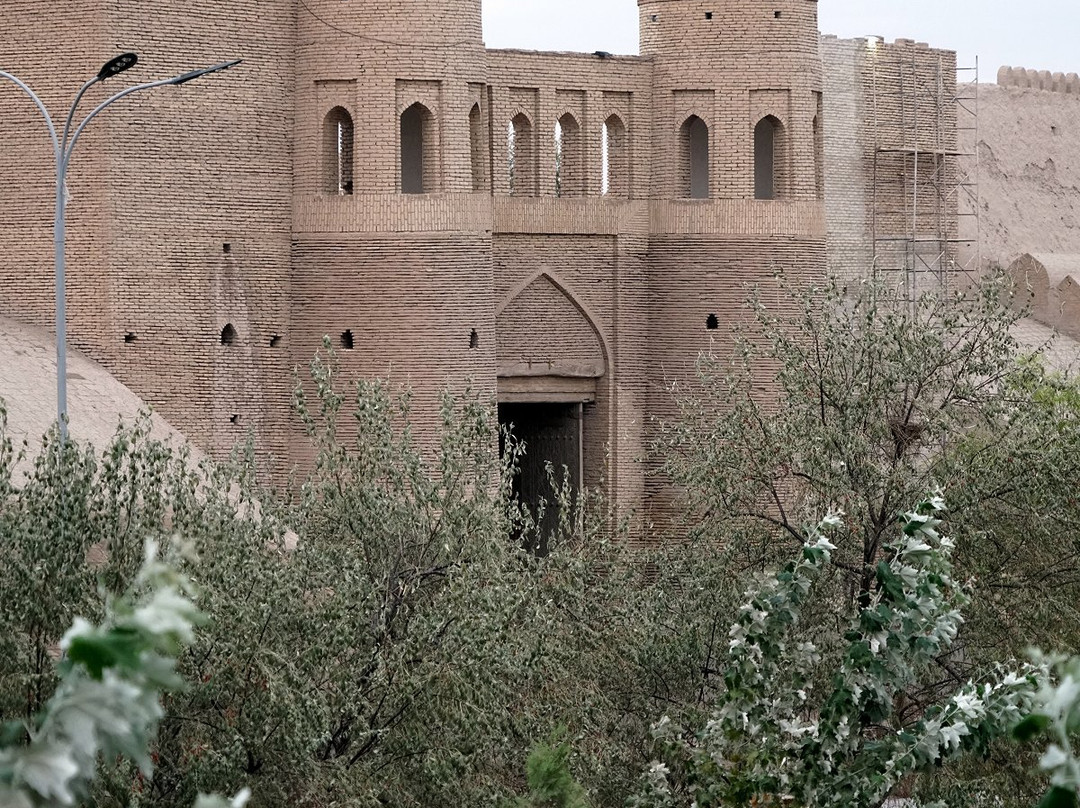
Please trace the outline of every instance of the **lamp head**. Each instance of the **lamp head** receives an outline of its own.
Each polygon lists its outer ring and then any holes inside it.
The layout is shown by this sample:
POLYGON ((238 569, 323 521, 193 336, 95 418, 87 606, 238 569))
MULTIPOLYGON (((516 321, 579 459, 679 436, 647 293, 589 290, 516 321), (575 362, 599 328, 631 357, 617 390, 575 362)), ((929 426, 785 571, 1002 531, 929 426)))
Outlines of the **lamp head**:
POLYGON ((134 53, 125 53, 117 56, 107 62, 99 71, 97 75, 97 79, 102 81, 125 71, 135 66, 138 60, 138 56, 134 53))

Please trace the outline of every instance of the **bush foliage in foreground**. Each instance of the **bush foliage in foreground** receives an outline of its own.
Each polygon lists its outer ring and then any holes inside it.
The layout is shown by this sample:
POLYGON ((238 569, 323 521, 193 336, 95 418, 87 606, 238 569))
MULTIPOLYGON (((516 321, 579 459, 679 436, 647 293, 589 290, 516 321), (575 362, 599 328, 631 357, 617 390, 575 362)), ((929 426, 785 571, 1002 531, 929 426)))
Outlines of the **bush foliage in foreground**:
MULTIPOLYGON (((1069 647, 1074 635, 1072 580, 1055 560, 1076 558, 1077 413, 1072 388, 1020 359, 996 291, 948 303, 927 300, 913 315, 879 289, 870 287, 853 299, 836 290, 811 293, 796 332, 758 307, 760 333, 732 363, 706 363, 701 385, 668 435, 666 473, 687 493, 692 520, 681 540, 633 557, 598 519, 566 520, 541 560, 508 539, 536 528, 509 496, 510 464, 492 458, 498 442, 485 404, 467 396, 444 399, 437 450, 421 452, 408 428, 408 402, 377 384, 341 385, 332 362, 316 362, 297 403, 317 458, 312 473, 283 494, 259 487, 250 458, 214 468, 148 440, 143 426, 121 432, 102 457, 73 445, 44 452, 26 479, 15 478, 11 441, 0 440, 0 710, 0 718, 26 719, 40 712, 55 687, 53 656, 73 617, 103 615, 99 588, 124 592, 136 577, 145 538, 189 537, 201 551, 183 570, 204 592, 200 604, 212 621, 178 663, 191 687, 166 698, 151 778, 123 766, 111 769, 94 794, 94 806, 189 806, 197 793, 250 786, 256 806, 497 806, 528 792, 531 804, 622 805, 658 749, 649 727, 662 715, 683 733, 662 735, 676 797, 702 778, 705 751, 721 771, 744 757, 711 716, 754 690, 720 664, 732 650, 729 627, 748 618, 738 608, 749 581, 801 551, 805 525, 837 505, 847 514, 829 533, 831 563, 815 569, 799 624, 821 659, 803 671, 785 648, 774 648, 775 676, 806 678, 780 705, 765 705, 764 740, 751 744, 765 778, 716 791, 733 806, 770 793, 828 806, 819 792, 780 780, 792 729, 822 718, 834 688, 826 672, 843 668, 856 645, 874 646, 872 619, 908 585, 880 572, 896 558, 896 518, 936 482, 946 489, 959 581, 976 572, 981 578, 966 626, 952 619, 951 650, 931 643, 910 672, 887 669, 889 689, 843 707, 862 751, 892 732, 926 735, 925 720, 950 707, 970 681, 984 682, 1032 636, 1044 647, 1069 647), (781 407, 758 400, 744 369, 760 359, 780 368, 781 407), (532 752, 533 743, 565 727, 556 745, 532 752), (1053 609, 1038 605, 1052 584, 1053 609)), ((952 769, 947 782, 962 794, 984 771, 952 769)), ((907 786, 879 771, 876 795, 907 786)))
POLYGON ((200 552, 183 570, 203 592, 200 605, 212 621, 179 660, 179 671, 192 686, 165 699, 152 779, 131 768, 113 769, 98 785, 95 805, 189 806, 199 791, 226 792, 247 784, 257 805, 492 805, 526 790, 526 762, 533 742, 564 726, 575 774, 597 804, 616 804, 630 789, 650 751, 648 729, 662 699, 680 703, 699 698, 702 666, 692 634, 682 631, 670 579, 645 578, 621 547, 594 531, 552 536, 549 556, 540 560, 507 538, 533 529, 529 516, 508 500, 509 470, 491 454, 498 441, 484 405, 470 398, 444 401, 441 445, 425 459, 408 429, 408 402, 375 383, 339 389, 332 364, 317 362, 299 408, 316 450, 315 471, 283 496, 258 487, 245 458, 230 466, 201 465, 146 438, 143 425, 122 432, 100 459, 75 445, 43 453, 26 480, 0 489, 0 663, 0 717, 25 718, 40 711, 54 688, 53 651, 74 616, 101 617, 97 580, 111 591, 124 591, 137 573, 144 538, 188 537, 200 552))

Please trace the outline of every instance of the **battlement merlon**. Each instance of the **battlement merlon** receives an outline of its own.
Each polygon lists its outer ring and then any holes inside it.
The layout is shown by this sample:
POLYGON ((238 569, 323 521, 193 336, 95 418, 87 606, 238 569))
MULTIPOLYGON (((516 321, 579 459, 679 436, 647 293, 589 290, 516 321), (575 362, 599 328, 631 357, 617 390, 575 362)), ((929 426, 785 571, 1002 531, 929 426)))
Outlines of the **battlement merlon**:
POLYGON ((1043 70, 1033 70, 1020 67, 1002 66, 997 73, 997 85, 1004 87, 1011 87, 1021 89, 1031 89, 1062 93, 1072 95, 1080 95, 1080 76, 1074 72, 1066 73, 1043 70))

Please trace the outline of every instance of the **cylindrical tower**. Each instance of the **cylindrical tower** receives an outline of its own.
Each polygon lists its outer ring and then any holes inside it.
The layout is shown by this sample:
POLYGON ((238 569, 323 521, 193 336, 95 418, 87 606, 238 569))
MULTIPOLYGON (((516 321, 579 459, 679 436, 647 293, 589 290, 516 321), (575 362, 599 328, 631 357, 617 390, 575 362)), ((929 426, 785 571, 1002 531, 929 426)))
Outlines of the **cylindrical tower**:
POLYGON ((392 3, 363 0, 306 0, 298 6, 298 147, 296 173, 298 192, 412 193, 471 192, 478 183, 474 183, 470 120, 471 109, 477 105, 485 112, 486 58, 482 40, 480 0, 396 0, 392 3), (339 138, 350 142, 341 143, 347 154, 339 155, 339 138))
POLYGON ((447 387, 461 389, 469 379, 476 390, 494 397, 495 373, 487 66, 482 37, 480 0, 303 0, 298 6, 293 275, 294 352, 299 363, 307 360, 329 334, 347 376, 385 377, 413 388, 415 417, 426 427, 416 434, 435 436, 438 392, 447 387))
POLYGON ((657 144, 678 163, 665 173, 671 180, 654 188, 659 196, 806 200, 820 197, 821 70, 816 0, 775 0, 769 4, 736 0, 639 0, 642 55, 653 57, 657 108, 657 144))
MULTIPOLYGON (((642 54, 653 61, 653 196, 649 253, 650 293, 650 341, 654 371, 650 409, 658 418, 679 417, 670 390, 674 383, 683 391, 696 389, 695 360, 704 352, 723 360, 735 350, 731 329, 741 322, 753 329, 745 302, 751 288, 758 288, 782 318, 785 295, 775 288, 774 272, 781 269, 793 283, 825 276, 821 103, 822 82, 816 0, 639 0, 642 54)), ((662 519, 671 493, 658 474, 650 479, 649 501, 662 519)), ((775 369, 757 366, 752 384, 769 395, 775 369)))

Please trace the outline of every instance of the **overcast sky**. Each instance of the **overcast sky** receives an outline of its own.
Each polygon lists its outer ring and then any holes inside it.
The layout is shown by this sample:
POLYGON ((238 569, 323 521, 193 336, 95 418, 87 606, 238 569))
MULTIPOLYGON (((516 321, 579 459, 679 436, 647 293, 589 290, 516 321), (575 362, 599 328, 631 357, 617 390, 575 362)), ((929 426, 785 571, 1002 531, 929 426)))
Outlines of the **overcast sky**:
MULTIPOLYGON (((1065 72, 1080 72, 1080 0, 819 0, 820 30, 844 37, 879 35, 891 40, 902 36, 958 51, 959 67, 972 66, 978 54, 981 82, 992 82, 1001 64, 1065 72)), ((485 37, 488 47, 584 51, 602 50, 630 55, 638 51, 637 0, 483 0, 485 37)), ((752 2, 756 0, 719 0, 718 7, 724 2, 752 2)))

